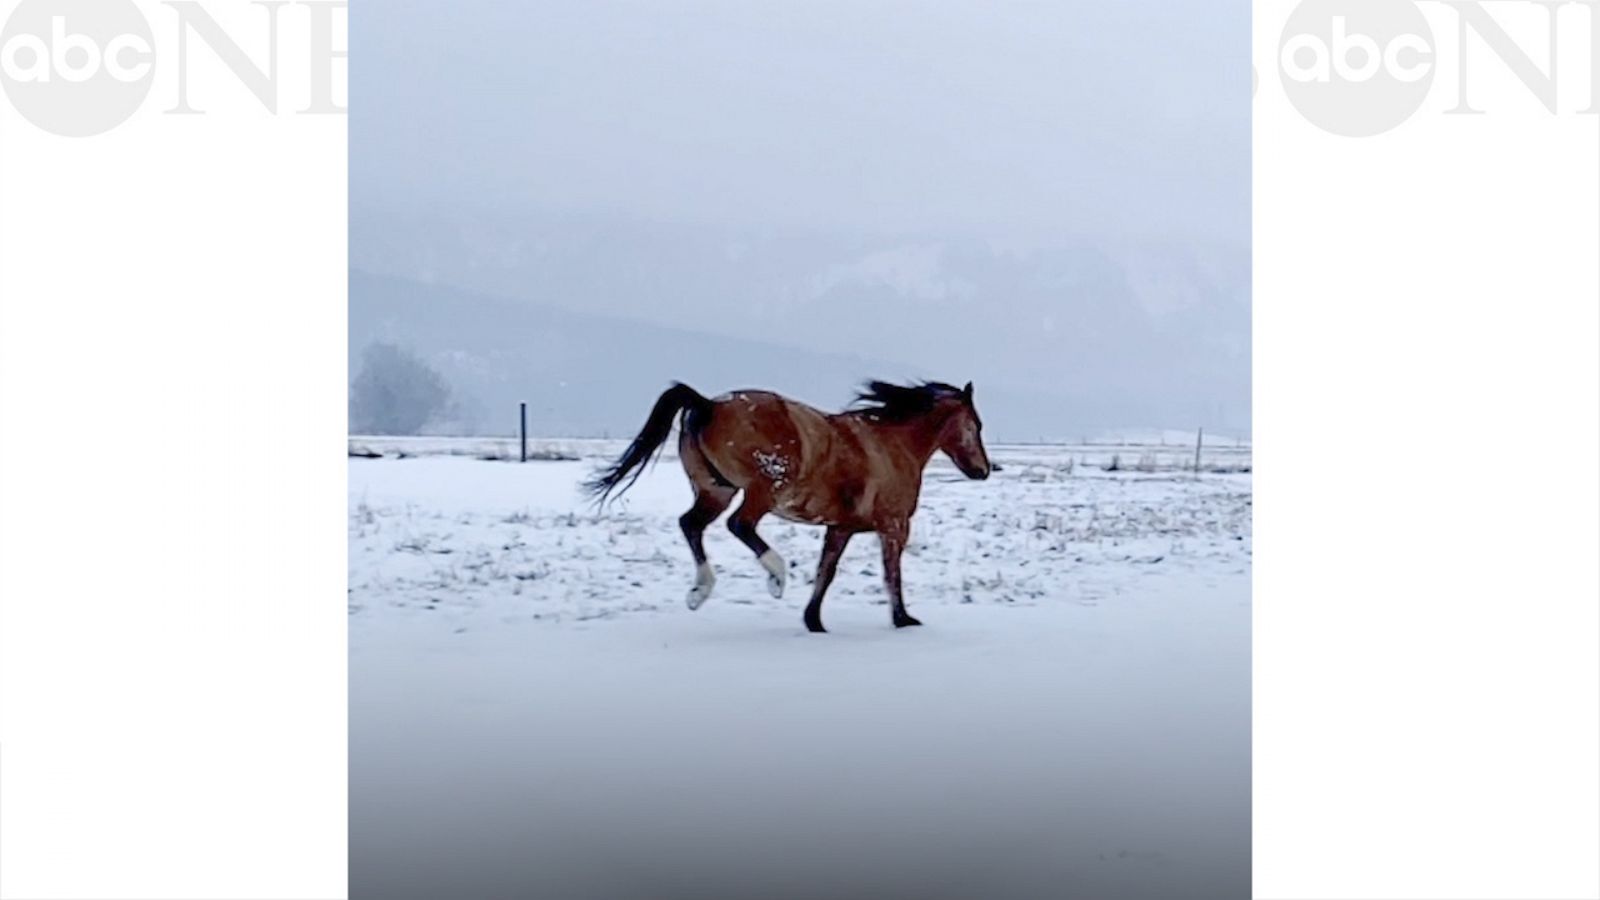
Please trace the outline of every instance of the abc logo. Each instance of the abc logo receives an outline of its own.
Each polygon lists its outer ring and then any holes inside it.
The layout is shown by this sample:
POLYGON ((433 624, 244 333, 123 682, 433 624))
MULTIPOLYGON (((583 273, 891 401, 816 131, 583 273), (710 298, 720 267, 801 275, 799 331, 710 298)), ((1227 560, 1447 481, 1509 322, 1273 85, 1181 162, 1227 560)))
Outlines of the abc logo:
POLYGON ((19 113, 39 127, 65 137, 96 135, 124 122, 142 103, 150 89, 154 68, 153 40, 148 23, 130 0, 22 0, 0 31, 0 84, 19 113))
POLYGON ((1424 17, 1410 0, 1305 0, 1289 18, 1280 41, 1279 65, 1286 94, 1298 111, 1314 124, 1334 134, 1356 137, 1370 136, 1390 130, 1410 117, 1422 104, 1431 86, 1435 63, 1430 30, 1424 17))
POLYGON ((149 42, 136 35, 124 34, 112 39, 103 52, 97 43, 86 35, 67 32, 65 17, 52 15, 49 43, 32 34, 18 34, 0 47, 0 62, 7 77, 20 82, 49 82, 53 75, 71 82, 84 82, 95 76, 103 64, 107 73, 118 81, 133 82, 141 80, 151 68, 149 42), (130 66, 125 59, 130 56, 136 61, 130 66), (31 65, 21 61, 31 55, 31 65))

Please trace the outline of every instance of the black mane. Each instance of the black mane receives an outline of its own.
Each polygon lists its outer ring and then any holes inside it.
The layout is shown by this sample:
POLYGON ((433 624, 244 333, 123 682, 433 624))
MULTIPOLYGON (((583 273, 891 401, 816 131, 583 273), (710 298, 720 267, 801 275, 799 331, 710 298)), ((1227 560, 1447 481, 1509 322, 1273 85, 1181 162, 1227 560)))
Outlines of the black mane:
POLYGON ((850 412, 875 420, 895 422, 903 421, 929 413, 940 401, 963 398, 963 390, 943 382, 924 381, 909 385, 900 385, 874 380, 866 383, 858 394, 850 412))

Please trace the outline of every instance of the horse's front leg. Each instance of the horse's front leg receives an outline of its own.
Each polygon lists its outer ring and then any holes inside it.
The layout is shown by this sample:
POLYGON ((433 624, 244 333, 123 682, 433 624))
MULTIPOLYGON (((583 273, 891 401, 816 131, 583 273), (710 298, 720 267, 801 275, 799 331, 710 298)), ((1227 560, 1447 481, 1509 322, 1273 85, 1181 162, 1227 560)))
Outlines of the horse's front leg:
POLYGON ((837 526, 828 526, 811 597, 804 613, 804 622, 809 631, 816 633, 826 632, 821 622, 820 611, 824 596, 835 575, 838 563, 853 533, 837 526))
POLYGON ((885 587, 890 600, 893 625, 897 628, 920 625, 920 621, 909 615, 905 607, 902 592, 900 560, 908 537, 909 522, 899 521, 878 530, 883 557, 885 587))

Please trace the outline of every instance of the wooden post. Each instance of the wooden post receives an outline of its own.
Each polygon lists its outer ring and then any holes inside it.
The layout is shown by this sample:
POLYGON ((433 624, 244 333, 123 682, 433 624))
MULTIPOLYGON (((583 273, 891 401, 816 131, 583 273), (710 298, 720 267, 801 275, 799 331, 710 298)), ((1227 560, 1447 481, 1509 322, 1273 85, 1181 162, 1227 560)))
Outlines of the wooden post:
POLYGON ((528 458, 526 402, 520 402, 520 461, 525 463, 528 458))
POLYGON ((1201 462, 1201 450, 1203 438, 1203 427, 1197 430, 1194 466, 1195 478, 1199 477, 1201 462))

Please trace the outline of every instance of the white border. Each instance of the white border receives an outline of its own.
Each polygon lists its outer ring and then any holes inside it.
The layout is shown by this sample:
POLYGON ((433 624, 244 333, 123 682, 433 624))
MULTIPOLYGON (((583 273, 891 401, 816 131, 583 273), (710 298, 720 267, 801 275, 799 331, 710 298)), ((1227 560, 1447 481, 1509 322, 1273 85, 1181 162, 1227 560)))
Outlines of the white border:
MULTIPOLYGON (((1447 116, 1455 72, 1442 70, 1422 111, 1387 135, 1363 139, 1335 138, 1312 127, 1287 104, 1274 58, 1292 2, 1257 2, 1254 49, 1261 85, 1254 106, 1254 399, 1256 506, 1254 721, 1254 890, 1260 898, 1537 898, 1600 896, 1600 306, 1600 116, 1575 114, 1589 98, 1585 9, 1568 7, 1561 54, 1566 93, 1559 114, 1551 115, 1492 56, 1471 67, 1472 100, 1485 116, 1447 116)), ((1443 57, 1456 40, 1451 10, 1425 3, 1443 57)), ((1527 11, 1496 10, 1528 37, 1527 11)))
MULTIPOLYGON (((280 10, 281 110, 271 115, 202 47, 193 54, 190 102, 207 115, 174 117, 173 12, 158 3, 139 3, 156 34, 159 75, 143 108, 119 128, 95 138, 61 139, 33 128, 0 97, 0 659, 0 891, 15 898, 329 898, 346 894, 344 404, 346 305, 346 116, 295 116, 307 93, 307 17, 299 3, 280 10)), ((257 61, 268 53, 261 7, 209 1, 204 5, 257 61)))

